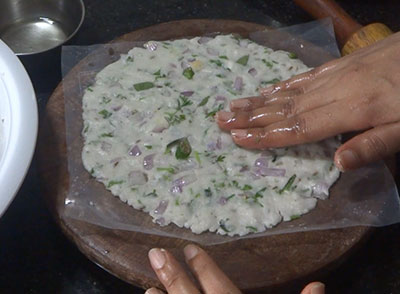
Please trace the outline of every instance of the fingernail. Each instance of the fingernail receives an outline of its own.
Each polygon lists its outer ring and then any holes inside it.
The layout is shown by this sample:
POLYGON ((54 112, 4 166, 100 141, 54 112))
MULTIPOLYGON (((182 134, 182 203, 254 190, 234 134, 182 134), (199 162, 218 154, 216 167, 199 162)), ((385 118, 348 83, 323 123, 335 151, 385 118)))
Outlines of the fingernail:
POLYGON ((163 294, 163 292, 155 288, 151 288, 149 289, 144 293, 147 294, 163 294))
POLYGON ((184 249, 184 254, 186 259, 189 260, 193 258, 198 254, 199 250, 197 246, 193 245, 187 245, 184 249))
POLYGON ((248 135, 247 130, 241 129, 233 129, 235 130, 231 130, 231 135, 238 138, 239 139, 246 137, 248 135))
POLYGON ((154 248, 149 251, 149 258, 152 265, 155 269, 161 269, 164 265, 166 261, 164 251, 165 250, 161 249, 154 248))
POLYGON ((310 294, 324 294, 325 292, 325 285, 322 283, 321 283, 317 282, 319 283, 314 283, 314 284, 311 288, 310 294))
POLYGON ((217 120, 226 121, 228 121, 232 119, 233 118, 235 114, 233 112, 219 111, 218 113, 217 111, 216 118, 217 120))
POLYGON ((357 154, 350 149, 347 149, 339 153, 336 162, 336 164, 340 171, 344 172, 347 169, 357 166, 358 162, 358 158, 357 154))
POLYGON ((238 99, 236 100, 232 100, 230 104, 231 108, 245 108, 249 106, 250 104, 249 100, 247 99, 238 99))

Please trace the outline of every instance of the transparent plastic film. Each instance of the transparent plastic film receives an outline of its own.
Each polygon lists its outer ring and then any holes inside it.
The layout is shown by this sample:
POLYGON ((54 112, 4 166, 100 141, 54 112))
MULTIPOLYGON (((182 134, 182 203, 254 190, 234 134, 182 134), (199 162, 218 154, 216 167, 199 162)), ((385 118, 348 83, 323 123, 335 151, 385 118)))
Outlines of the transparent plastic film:
MULTIPOLYGON (((69 180, 70 185, 64 208, 59 214, 63 217, 76 219, 111 229, 133 231, 141 233, 193 241, 203 245, 218 244, 246 238, 255 238, 268 235, 359 226, 383 226, 400 222, 400 209, 398 195, 395 184, 390 173, 381 162, 355 171, 342 173, 339 179, 330 189, 330 197, 326 200, 318 200, 316 208, 298 218, 280 223, 276 226, 260 233, 253 233, 240 237, 228 237, 209 232, 196 234, 185 228, 180 228, 173 224, 162 226, 154 222, 148 213, 133 208, 112 194, 103 183, 98 182, 85 168, 82 161, 82 151, 85 143, 82 134, 84 128, 82 114, 82 98, 87 88, 94 83, 97 73, 110 64, 116 61, 134 47, 142 47, 148 41, 152 40, 150 35, 148 39, 138 42, 125 42, 88 46, 65 46, 62 51, 63 87, 65 102, 65 115, 67 140, 69 180)), ((308 67, 315 67, 340 56, 331 23, 328 19, 295 26, 270 30, 253 32, 248 35, 242 36, 259 44, 277 50, 279 49, 295 53, 308 67)), ((214 36, 220 34, 217 32, 209 35, 214 36)), ((190 38, 195 36, 184 36, 190 38)))

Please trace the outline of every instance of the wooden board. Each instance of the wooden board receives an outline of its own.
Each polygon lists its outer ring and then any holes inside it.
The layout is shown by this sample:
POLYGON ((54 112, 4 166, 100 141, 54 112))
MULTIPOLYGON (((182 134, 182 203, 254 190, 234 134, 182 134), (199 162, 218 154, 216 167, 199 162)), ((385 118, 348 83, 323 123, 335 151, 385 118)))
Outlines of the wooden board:
MULTIPOLYGON (((153 273, 147 258, 147 251, 154 247, 163 247, 171 251, 183 263, 182 249, 188 241, 126 231, 108 229, 84 222, 63 217, 62 213, 69 188, 70 179, 68 172, 63 87, 77 87, 70 79, 87 65, 82 62, 75 67, 58 87, 50 98, 41 124, 38 150, 39 170, 44 196, 56 220, 64 232, 88 258, 116 276, 139 287, 161 286, 153 273)), ((310 279, 314 279, 342 261, 368 234, 369 229, 364 227, 351 227, 353 228, 304 232, 241 240, 223 244, 204 247, 227 274, 245 292, 254 292, 269 291, 291 287, 310 279)), ((170 39, 200 35, 213 32, 230 33, 238 33, 245 36, 252 31, 266 29, 262 26, 257 24, 228 20, 184 20, 161 24, 138 30, 120 37, 115 41, 133 41, 155 39, 170 39)), ((146 221, 150 221, 150 217, 145 215, 146 221)))

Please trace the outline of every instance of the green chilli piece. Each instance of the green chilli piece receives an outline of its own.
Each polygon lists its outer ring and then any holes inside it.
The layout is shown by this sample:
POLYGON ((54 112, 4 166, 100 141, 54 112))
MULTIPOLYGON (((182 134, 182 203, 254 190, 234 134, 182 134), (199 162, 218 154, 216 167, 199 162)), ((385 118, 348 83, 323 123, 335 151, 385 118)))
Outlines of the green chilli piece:
POLYGON ((187 159, 190 155, 192 150, 191 147, 191 146, 187 138, 186 137, 182 139, 178 143, 175 154, 176 159, 181 160, 187 159))
POLYGON ((109 118, 112 114, 112 113, 104 109, 102 110, 97 114, 103 115, 101 116, 105 119, 109 118))
POLYGON ((191 80, 195 74, 192 69, 193 68, 189 67, 185 69, 184 68, 182 75, 186 77, 187 79, 191 80))
POLYGON ((115 185, 118 185, 124 183, 124 182, 123 180, 117 181, 112 180, 112 181, 109 182, 107 186, 107 188, 109 188, 115 185))
POLYGON ((138 83, 133 85, 136 91, 141 91, 150 89, 154 87, 154 83, 150 82, 141 82, 143 83, 138 83))
POLYGON ((247 64, 249 59, 249 55, 246 55, 241 57, 235 62, 244 66, 248 65, 247 64))
POLYGON ((291 176, 283 188, 278 191, 279 194, 281 194, 286 191, 290 190, 296 178, 296 174, 295 174, 291 176))

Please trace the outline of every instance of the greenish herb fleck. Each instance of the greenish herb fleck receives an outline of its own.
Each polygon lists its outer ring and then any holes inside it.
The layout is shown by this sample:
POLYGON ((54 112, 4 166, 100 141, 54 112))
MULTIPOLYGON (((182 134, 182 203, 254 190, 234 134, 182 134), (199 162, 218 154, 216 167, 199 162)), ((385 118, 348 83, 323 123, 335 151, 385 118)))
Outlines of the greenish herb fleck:
POLYGON ((247 64, 249 59, 249 55, 246 55, 241 57, 235 62, 244 66, 248 65, 247 64))
POLYGON ((292 59, 297 59, 298 57, 296 53, 290 52, 288 55, 289 58, 292 59))
POLYGON ((158 170, 156 171, 165 171, 169 173, 174 174, 175 172, 175 168, 171 167, 160 167, 156 169, 158 170))
POLYGON ((141 82, 143 83, 138 83, 133 85, 136 91, 141 91, 150 89, 154 87, 154 83, 150 82, 141 82))
POLYGON ((228 232, 226 233, 230 232, 226 226, 226 222, 229 220, 227 219, 228 220, 223 221, 225 220, 220 220, 219 224, 221 229, 226 232, 228 232))
POLYGON ((225 156, 224 155, 220 155, 216 158, 215 162, 223 162, 225 158, 225 156))
POLYGON ((88 131, 89 127, 88 125, 84 128, 83 133, 86 133, 88 131))
POLYGON ((169 124, 169 125, 173 125, 178 124, 186 119, 186 116, 183 114, 169 113, 165 113, 165 118, 169 124))
POLYGON ((107 186, 107 188, 109 188, 115 185, 119 185, 123 183, 124 182, 123 180, 117 181, 112 180, 112 181, 109 182, 107 186))
POLYGON ((152 74, 156 77, 156 80, 161 78, 165 78, 167 76, 165 74, 161 74, 161 70, 160 69, 156 72, 152 74))
POLYGON ((145 148, 150 150, 154 147, 152 145, 144 145, 145 148))
POLYGON ((219 104, 217 108, 209 112, 207 112, 205 117, 207 118, 212 117, 214 117, 217 112, 223 109, 223 104, 219 104))
POLYGON ((183 76, 184 76, 188 79, 191 80, 195 74, 192 69, 193 68, 189 67, 185 69, 184 68, 183 74, 182 72, 183 76))
POLYGON ((178 143, 175 154, 176 159, 181 160, 186 159, 190 156, 191 152, 192 151, 191 146, 187 138, 186 137, 182 139, 178 143))
POLYGON ((231 194, 231 195, 225 198, 228 200, 232 199, 231 198, 235 197, 235 194, 231 194))
POLYGON ((202 101, 197 105, 199 106, 203 106, 207 104, 210 97, 211 96, 208 96, 202 99, 202 101))
POLYGON ((245 191, 253 189, 252 186, 251 186, 247 184, 246 184, 240 189, 243 191, 245 191))
POLYGON ((300 218, 300 215, 295 214, 295 215, 290 216, 290 220, 294 220, 300 218))
POLYGON ((158 195, 156 189, 153 189, 153 191, 144 195, 144 197, 148 197, 152 196, 153 197, 157 197, 158 195))
POLYGON ((208 197, 212 197, 212 192, 210 187, 206 188, 208 189, 204 189, 205 196, 208 197))
POLYGON ((227 60, 228 59, 227 56, 219 56, 220 59, 226 59, 227 60))
POLYGON ((258 231, 256 227, 252 226, 246 226, 246 228, 255 233, 256 232, 258 231))
POLYGON ((130 56, 129 55, 126 59, 127 62, 133 62, 134 61, 132 57, 130 56))
POLYGON ((112 113, 104 109, 100 111, 99 114, 105 119, 109 118, 112 114, 112 113))
POLYGON ((100 137, 113 137, 113 135, 110 131, 110 133, 102 133, 100 137))
POLYGON ((262 59, 263 62, 267 67, 272 68, 273 66, 273 64, 265 59, 262 59))
POLYGON ((281 194, 286 191, 290 190, 296 178, 296 174, 295 174, 291 176, 283 188, 278 191, 279 194, 281 194))
POLYGON ((274 78, 274 79, 266 81, 262 81, 261 84, 263 85, 274 84, 280 82, 280 79, 276 78, 274 78))
POLYGON ((216 77, 221 78, 225 78, 225 76, 221 74, 216 74, 216 77))
POLYGON ((201 161, 199 153, 196 151, 194 151, 194 155, 196 160, 199 164, 200 166, 201 162, 201 161))
POLYGON ((90 87, 88 87, 87 90, 91 92, 93 92, 93 89, 90 87))
POLYGON ((219 67, 223 66, 222 65, 222 62, 220 60, 216 59, 212 59, 211 58, 210 63, 214 63, 215 64, 219 67))

